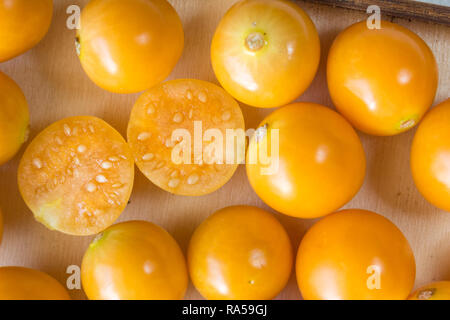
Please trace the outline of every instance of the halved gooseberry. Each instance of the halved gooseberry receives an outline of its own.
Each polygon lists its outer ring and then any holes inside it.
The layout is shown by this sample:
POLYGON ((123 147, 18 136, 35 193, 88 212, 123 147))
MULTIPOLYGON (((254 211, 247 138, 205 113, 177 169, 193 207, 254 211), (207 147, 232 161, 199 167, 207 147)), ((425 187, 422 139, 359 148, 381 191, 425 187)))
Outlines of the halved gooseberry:
POLYGON ((51 229, 74 235, 89 235, 98 233, 112 224, 119 216, 126 206, 131 193, 134 177, 134 166, 130 149, 120 134, 113 128, 101 119, 90 116, 79 116, 61 120, 51 125, 39 134, 28 147, 20 163, 18 174, 19 188, 24 200, 33 213, 36 219, 51 229))
POLYGON ((148 179, 164 190, 180 195, 197 196, 210 193, 220 188, 231 178, 238 166, 244 159, 245 145, 244 118, 238 103, 220 87, 208 82, 197 80, 173 80, 154 87, 140 97, 133 108, 128 128, 128 141, 132 150, 138 167, 148 179))

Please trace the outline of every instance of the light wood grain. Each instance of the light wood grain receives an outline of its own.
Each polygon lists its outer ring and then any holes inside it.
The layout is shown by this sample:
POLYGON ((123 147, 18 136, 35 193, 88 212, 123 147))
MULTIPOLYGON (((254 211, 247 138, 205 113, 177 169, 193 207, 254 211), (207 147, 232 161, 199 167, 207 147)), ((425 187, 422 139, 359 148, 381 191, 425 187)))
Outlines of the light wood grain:
MULTIPOLYGON (((26 54, 9 62, 0 64, 0 69, 18 82, 29 101, 32 125, 31 138, 50 123, 68 116, 89 114, 103 118, 124 134, 131 108, 138 95, 119 95, 106 92, 95 86, 84 73, 76 56, 74 46, 74 31, 66 29, 66 8, 73 4, 84 5, 88 0, 57 0, 55 4, 54 20, 49 33, 42 43, 26 54)), ((361 134, 368 160, 367 178, 361 191, 346 207, 362 208, 379 212, 392 220, 403 231, 413 247, 417 263, 416 286, 435 280, 450 280, 450 215, 433 207, 422 198, 414 186, 409 169, 409 150, 414 131, 399 136, 388 138, 376 138, 361 134)), ((0 249, 0 265, 22 265, 46 271, 64 283, 67 277, 66 268, 73 264, 79 265, 83 254, 92 237, 81 238, 50 231, 35 221, 19 195, 16 180, 17 166, 23 150, 13 160, 0 168, 0 204, 4 213, 5 227, 4 239, 0 249)), ((231 181, 220 190, 208 196, 193 198, 172 195, 157 188, 138 172, 131 203, 119 220, 143 219, 152 221, 166 228, 178 241, 185 251, 194 228, 204 219, 216 210, 229 205, 244 204, 254 205, 268 209, 257 197, 248 183, 242 166, 231 181)), ((209 48, 213 33, 221 17, 236 0, 171 0, 183 20, 186 36, 186 46, 183 56, 170 78, 196 78, 216 82, 210 63, 209 48)), ((325 80, 325 60, 332 41, 339 31, 351 24, 365 18, 364 13, 297 1, 300 6, 305 9, 315 22, 320 34, 323 52, 320 69, 311 87, 299 100, 316 102, 332 107, 325 80)), ((439 64, 440 80, 436 103, 447 98, 450 86, 450 29, 446 26, 394 19, 398 23, 418 33, 431 47, 439 64)), ((288 230, 296 249, 307 228, 315 222, 276 215, 288 230)), ((270 110, 266 110, 242 106, 248 127, 255 127, 270 110)), ((300 299, 294 276, 279 299, 300 299)), ((191 286, 186 298, 201 298, 191 286)), ((84 298, 82 291, 76 290, 70 293, 76 299, 84 298)))

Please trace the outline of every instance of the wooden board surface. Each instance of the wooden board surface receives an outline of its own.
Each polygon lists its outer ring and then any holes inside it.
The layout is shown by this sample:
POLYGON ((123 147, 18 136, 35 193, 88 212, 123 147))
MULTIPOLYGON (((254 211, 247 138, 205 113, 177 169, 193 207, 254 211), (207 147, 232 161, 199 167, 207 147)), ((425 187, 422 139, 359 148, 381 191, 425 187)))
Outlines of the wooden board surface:
MULTIPOLYGON (((71 4, 85 5, 88 0, 56 0, 54 18, 49 34, 36 48, 22 56, 6 63, 0 64, 0 70, 12 77, 22 88, 28 100, 31 113, 31 139, 48 124, 65 117, 79 115, 94 115, 105 119, 124 135, 130 111, 138 95, 119 95, 106 92, 95 86, 84 73, 75 53, 74 43, 75 33, 66 27, 66 8, 71 4)), ((405 233, 414 251, 417 263, 416 286, 435 280, 450 280, 450 215, 433 207, 422 198, 414 186, 409 169, 409 152, 414 130, 400 136, 385 138, 372 137, 361 134, 368 161, 367 176, 362 190, 346 207, 363 208, 378 212, 389 218, 405 233)), ((16 180, 16 171, 23 149, 13 160, 0 168, 0 204, 4 213, 5 227, 3 242, 0 248, 0 265, 20 265, 44 270, 65 284, 67 277, 66 270, 69 265, 80 265, 82 256, 92 237, 74 237, 50 231, 35 221, 19 195, 16 180)), ((152 221, 166 228, 178 240, 184 252, 194 228, 215 210, 229 205, 246 204, 267 208, 257 197, 247 181, 242 165, 231 181, 218 191, 208 196, 192 198, 171 195, 152 185, 141 173, 137 172, 135 185, 130 204, 119 220, 142 219, 152 221)), ((211 68, 209 56, 209 48, 214 30, 223 14, 237 0, 170 0, 181 16, 185 28, 186 42, 184 54, 170 78, 195 78, 217 82, 211 68)), ((364 13, 298 1, 299 5, 310 15, 319 30, 323 52, 319 71, 311 87, 299 100, 316 102, 332 107, 325 80, 325 61, 332 40, 345 27, 366 17, 364 13)), ((409 28, 419 34, 431 47, 439 64, 440 80, 436 103, 448 97, 450 86, 450 28, 440 25, 396 19, 394 21, 409 28)), ((291 236, 294 247, 297 248, 302 236, 314 221, 296 219, 276 214, 291 236)), ((242 106, 247 126, 253 128, 271 111, 242 106)), ((286 289, 279 295, 279 299, 299 299, 300 295, 293 275, 286 289)), ((186 298, 201 298, 191 285, 186 298)), ((86 298, 81 290, 72 290, 71 295, 76 299, 86 298)))
POLYGON ((310 2, 330 5, 336 7, 353 9, 363 11, 367 11, 368 6, 377 6, 385 13, 397 17, 413 20, 431 21, 449 26, 450 26, 450 0, 436 1, 424 0, 420 1, 412 0, 398 0, 394 1, 390 0, 307 0, 310 2))

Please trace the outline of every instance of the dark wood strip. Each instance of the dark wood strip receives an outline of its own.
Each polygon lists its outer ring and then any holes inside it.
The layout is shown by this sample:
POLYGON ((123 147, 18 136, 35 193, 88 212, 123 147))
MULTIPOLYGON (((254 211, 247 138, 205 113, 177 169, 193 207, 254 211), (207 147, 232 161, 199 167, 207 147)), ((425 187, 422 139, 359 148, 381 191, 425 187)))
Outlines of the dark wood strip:
POLYGON ((364 11, 371 5, 376 5, 380 7, 382 15, 389 15, 409 19, 418 19, 442 24, 450 26, 450 7, 431 4, 417 1, 407 0, 398 0, 394 1, 390 0, 303 0, 308 2, 325 4, 333 6, 364 11))

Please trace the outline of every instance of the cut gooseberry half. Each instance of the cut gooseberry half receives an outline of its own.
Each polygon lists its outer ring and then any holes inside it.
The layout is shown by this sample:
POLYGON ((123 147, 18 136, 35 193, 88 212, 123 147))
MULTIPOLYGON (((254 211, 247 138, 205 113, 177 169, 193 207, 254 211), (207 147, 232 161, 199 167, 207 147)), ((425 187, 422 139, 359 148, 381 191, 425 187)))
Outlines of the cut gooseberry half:
POLYGON ((74 235, 91 235, 102 231, 114 223, 125 208, 131 194, 134 178, 134 166, 132 154, 126 142, 118 132, 103 120, 90 116, 79 116, 61 120, 51 125, 41 132, 30 144, 24 154, 19 166, 18 175, 19 188, 25 202, 33 213, 36 219, 51 229, 74 235))
POLYGON ((134 155, 136 164, 143 174, 158 187, 175 194, 190 196, 198 196, 208 194, 222 187, 233 175, 238 166, 245 159, 245 127, 243 115, 239 105, 227 92, 214 84, 204 81, 189 79, 180 79, 166 82, 156 86, 143 94, 136 103, 132 111, 128 129, 128 141, 134 155))

